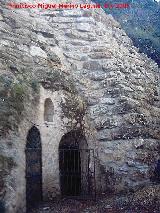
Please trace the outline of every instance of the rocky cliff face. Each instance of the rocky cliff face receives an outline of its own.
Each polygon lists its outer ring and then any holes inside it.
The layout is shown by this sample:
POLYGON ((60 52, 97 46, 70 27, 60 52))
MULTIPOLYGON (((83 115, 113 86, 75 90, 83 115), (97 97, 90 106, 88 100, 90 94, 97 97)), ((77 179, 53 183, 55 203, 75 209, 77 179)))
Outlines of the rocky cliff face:
POLYGON ((0 100, 1 104, 0 117, 0 133, 2 138, 0 147, 7 156, 14 155, 12 151, 13 135, 17 132, 22 120, 26 122, 32 118, 37 109, 39 97, 39 84, 44 83, 54 90, 63 90, 75 95, 80 95, 87 107, 85 113, 93 127, 91 133, 97 141, 97 154, 100 167, 100 172, 104 175, 101 181, 104 189, 112 188, 116 191, 120 191, 126 188, 134 188, 138 185, 149 181, 150 175, 159 156, 159 141, 160 137, 159 120, 160 111, 159 107, 158 86, 158 68, 156 64, 144 55, 139 53, 119 24, 110 15, 106 15, 101 9, 87 10, 88 9, 56 10, 47 10, 39 9, 25 10, 19 9, 11 10, 7 8, 6 1, 1 0, 1 7, 0 24, 1 38, 0 45, 1 55, 0 64, 0 100))

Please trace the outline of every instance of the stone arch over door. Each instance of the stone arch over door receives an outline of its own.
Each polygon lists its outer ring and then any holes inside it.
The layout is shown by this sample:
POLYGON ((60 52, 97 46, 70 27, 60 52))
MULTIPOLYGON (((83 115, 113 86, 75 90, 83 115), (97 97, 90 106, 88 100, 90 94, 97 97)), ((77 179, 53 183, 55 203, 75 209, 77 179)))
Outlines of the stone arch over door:
POLYGON ((60 183, 61 195, 64 196, 78 196, 87 195, 89 194, 88 190, 89 190, 89 160, 90 151, 87 144, 86 140, 83 134, 80 130, 76 130, 68 133, 63 136, 60 142, 59 147, 59 161, 60 183))
POLYGON ((42 201, 42 156, 41 139, 39 129, 38 131, 37 127, 33 126, 28 132, 27 139, 25 154, 26 154, 26 172, 25 170, 26 176, 26 204, 27 212, 29 212, 32 207, 41 201, 42 201))

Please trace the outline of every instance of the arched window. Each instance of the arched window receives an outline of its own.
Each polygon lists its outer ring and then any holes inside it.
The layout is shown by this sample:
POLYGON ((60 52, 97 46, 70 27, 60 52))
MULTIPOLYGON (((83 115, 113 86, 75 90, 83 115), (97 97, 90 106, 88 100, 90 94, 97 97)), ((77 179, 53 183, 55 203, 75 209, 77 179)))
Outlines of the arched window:
POLYGON ((48 98, 45 100, 44 109, 44 121, 50 122, 54 122, 53 121, 54 107, 52 102, 50 98, 48 98))

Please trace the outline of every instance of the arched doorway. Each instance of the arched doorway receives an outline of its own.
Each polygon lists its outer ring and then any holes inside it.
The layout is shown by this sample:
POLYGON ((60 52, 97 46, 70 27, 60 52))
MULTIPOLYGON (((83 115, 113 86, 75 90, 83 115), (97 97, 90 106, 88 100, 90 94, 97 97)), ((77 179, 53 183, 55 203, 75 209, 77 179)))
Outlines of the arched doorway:
POLYGON ((86 141, 81 131, 71 131, 63 136, 60 142, 59 147, 59 163, 60 177, 60 181, 61 195, 64 197, 84 197, 91 196, 93 195, 91 187, 92 177, 94 178, 95 173, 93 172, 91 175, 90 163, 92 157, 92 162, 93 160, 93 150, 89 149, 86 141))
POLYGON ((42 200, 42 157, 41 140, 40 133, 38 129, 34 126, 29 130, 27 137, 26 150, 25 149, 26 157, 26 202, 27 212, 29 212, 30 208, 31 208, 42 200))

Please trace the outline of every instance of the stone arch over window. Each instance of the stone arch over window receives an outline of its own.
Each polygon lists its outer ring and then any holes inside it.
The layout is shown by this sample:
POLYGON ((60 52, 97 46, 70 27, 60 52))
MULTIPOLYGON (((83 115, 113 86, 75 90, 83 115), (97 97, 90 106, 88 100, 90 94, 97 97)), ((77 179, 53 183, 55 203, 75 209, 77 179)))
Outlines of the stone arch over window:
POLYGON ((54 108, 52 100, 49 98, 48 97, 45 101, 44 106, 44 121, 50 122, 54 122, 53 121, 54 108))

